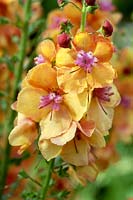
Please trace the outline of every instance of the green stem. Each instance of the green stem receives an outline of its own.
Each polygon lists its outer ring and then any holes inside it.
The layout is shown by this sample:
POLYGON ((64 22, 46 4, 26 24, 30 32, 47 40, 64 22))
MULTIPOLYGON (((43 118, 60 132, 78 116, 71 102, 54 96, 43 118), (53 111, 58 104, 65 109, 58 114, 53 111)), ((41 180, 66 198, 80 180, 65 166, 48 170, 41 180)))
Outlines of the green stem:
POLYGON ((45 178, 45 181, 42 188, 42 194, 41 199, 44 200, 46 199, 46 196, 48 189, 51 177, 54 165, 54 159, 52 159, 49 163, 47 175, 45 178))
POLYGON ((85 29, 86 25, 87 8, 86 5, 85 0, 83 0, 82 3, 83 7, 82 5, 82 11, 81 22, 80 29, 82 33, 85 29))
MULTIPOLYGON (((30 13, 32 0, 27 0, 24 7, 24 13, 25 19, 23 28, 22 33, 21 41, 20 43, 20 47, 19 62, 18 67, 15 68, 15 75, 13 91, 12 96, 12 101, 10 102, 11 104, 16 100, 16 96, 18 91, 18 86, 22 76, 24 60, 26 53, 27 42, 28 36, 28 28, 30 16, 31 12, 30 13)), ((11 148, 8 142, 8 138, 9 134, 13 127, 13 124, 16 114, 11 108, 8 114, 8 118, 7 121, 5 125, 5 130, 6 136, 5 140, 6 140, 5 148, 5 152, 3 153, 4 157, 1 168, 0 183, 0 199, 2 199, 2 196, 4 189, 6 181, 8 169, 10 157, 10 150, 11 148)))

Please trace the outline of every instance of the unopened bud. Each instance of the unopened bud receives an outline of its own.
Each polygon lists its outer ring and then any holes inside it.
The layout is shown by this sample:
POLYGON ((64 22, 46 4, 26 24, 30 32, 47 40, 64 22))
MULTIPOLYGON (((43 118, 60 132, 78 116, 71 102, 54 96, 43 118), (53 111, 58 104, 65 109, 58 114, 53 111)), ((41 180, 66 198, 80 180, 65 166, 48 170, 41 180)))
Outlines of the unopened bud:
POLYGON ((103 25, 102 27, 102 31, 105 37, 108 37, 112 35, 113 31, 113 27, 111 23, 107 20, 106 20, 103 25))
POLYGON ((61 33, 65 33, 69 34, 70 33, 72 28, 73 28, 73 26, 70 21, 69 21, 65 19, 61 24, 60 28, 61 32, 61 33))
POLYGON ((65 48, 69 48, 70 46, 70 40, 71 40, 70 36, 66 33, 60 33, 62 34, 58 35, 58 42, 59 46, 65 48))
POLYGON ((96 2, 96 0, 85 0, 88 7, 89 6, 94 6, 96 2))
POLYGON ((69 2, 66 0, 57 0, 58 5, 59 7, 63 7, 69 2))

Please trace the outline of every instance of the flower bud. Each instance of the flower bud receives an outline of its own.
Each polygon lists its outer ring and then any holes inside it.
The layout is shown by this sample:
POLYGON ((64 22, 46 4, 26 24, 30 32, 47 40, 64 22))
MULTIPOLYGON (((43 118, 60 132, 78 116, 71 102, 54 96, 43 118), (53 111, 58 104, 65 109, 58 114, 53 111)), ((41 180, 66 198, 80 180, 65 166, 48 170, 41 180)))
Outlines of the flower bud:
POLYGON ((85 0, 88 7, 89 6, 94 6, 96 1, 97 0, 85 0))
POLYGON ((67 0, 57 0, 57 2, 59 7, 63 7, 68 3, 67 0))
POLYGON ((60 27, 61 33, 65 33, 64 32, 68 34, 70 33, 72 28, 73 28, 73 26, 70 21, 69 22, 66 18, 61 24, 60 27))
POLYGON ((105 37, 108 37, 112 35, 113 31, 113 27, 111 23, 109 22, 111 21, 106 20, 103 25, 102 27, 102 31, 105 37))
POLYGON ((65 48, 69 48, 70 46, 70 40, 71 40, 70 36, 66 33, 60 33, 62 34, 58 35, 58 42, 59 46, 65 48))

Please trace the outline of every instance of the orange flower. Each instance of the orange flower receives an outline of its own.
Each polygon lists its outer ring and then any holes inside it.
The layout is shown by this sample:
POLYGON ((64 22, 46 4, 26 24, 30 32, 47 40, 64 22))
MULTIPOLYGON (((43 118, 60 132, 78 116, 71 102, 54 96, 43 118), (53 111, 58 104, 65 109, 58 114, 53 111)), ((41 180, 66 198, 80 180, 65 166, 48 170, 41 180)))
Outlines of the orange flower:
POLYGON ((116 107, 120 102, 120 96, 115 85, 110 85, 110 86, 103 88, 98 88, 93 91, 92 96, 92 97, 88 112, 87 117, 88 120, 94 120, 96 125, 96 129, 99 133, 103 135, 103 136, 108 134, 109 129, 112 127, 112 123, 114 112, 114 107, 116 107))
POLYGON ((67 94, 60 90, 57 83, 56 78, 56 73, 55 69, 51 67, 50 63, 43 63, 45 64, 40 64, 35 67, 29 71, 25 80, 25 83, 23 83, 23 87, 18 96, 17 103, 17 111, 23 114, 27 117, 35 121, 40 123, 41 131, 40 143, 39 147, 43 144, 43 140, 55 138, 60 136, 63 137, 64 143, 65 143, 72 139, 75 135, 76 125, 72 123, 73 120, 78 121, 83 117, 87 110, 88 102, 88 93, 86 90, 80 94, 72 93, 67 93, 67 94))
POLYGON ((98 167, 101 170, 99 171, 104 170, 110 165, 117 162, 118 161, 120 156, 119 155, 115 146, 112 142, 112 140, 109 140, 109 142, 106 146, 106 147, 99 149, 95 149, 94 152, 97 158, 97 159, 96 163, 98 167))
POLYGON ((38 45, 37 50, 37 52, 39 56, 34 59, 36 65, 43 63, 47 63, 46 62, 51 64, 52 66, 55 61, 56 54, 56 50, 57 50, 55 45, 54 42, 48 39, 43 41, 38 45))
POLYGON ((119 141, 117 140, 121 140, 125 142, 130 142, 132 137, 133 131, 132 133, 133 125, 132 121, 133 119, 133 89, 132 85, 133 81, 133 60, 132 56, 133 52, 133 48, 125 48, 118 52, 118 53, 114 59, 113 62, 118 72, 118 78, 115 82, 116 86, 117 86, 121 96, 121 102, 118 108, 116 108, 116 111, 114 116, 114 120, 112 134, 112 140, 116 143, 119 141))
POLYGON ((86 33, 88 32, 84 32, 82 33, 77 33, 72 41, 74 45, 72 49, 66 48, 60 48, 57 53, 56 58, 57 74, 58 72, 57 79, 58 83, 61 88, 66 92, 72 91, 81 93, 85 88, 91 88, 91 89, 104 87, 112 83, 116 75, 115 71, 112 66, 109 62, 112 56, 113 52, 113 46, 109 40, 99 35, 92 34, 86 33), (103 49, 102 51, 100 50, 103 49), (69 78, 69 83, 68 81, 69 78))
POLYGON ((70 180, 75 184, 80 184, 84 186, 86 185, 88 181, 92 182, 95 181, 96 178, 99 172, 99 170, 95 163, 91 164, 87 165, 89 166, 84 166, 76 167, 76 170, 74 170, 70 165, 68 171, 68 172, 70 176, 70 180))
POLYGON ((81 121, 81 124, 78 123, 73 121, 71 126, 69 130, 65 133, 57 137, 53 138, 52 138, 49 140, 43 139, 43 136, 40 137, 39 146, 40 146, 40 150, 45 159, 49 160, 54 157, 55 157, 60 154, 65 161, 69 163, 73 164, 77 166, 83 166, 88 164, 89 156, 88 158, 88 153, 90 149, 89 143, 89 139, 87 138, 91 137, 92 134, 95 128, 95 123, 91 121, 81 121), (74 137, 72 137, 73 129, 74 131, 74 137))
POLYGON ((16 120, 16 124, 14 128, 11 132, 9 136, 9 143, 14 146, 20 146, 18 153, 20 154, 32 144, 37 137, 37 127, 35 122, 29 118, 28 118, 22 114, 18 113, 18 116, 16 120))

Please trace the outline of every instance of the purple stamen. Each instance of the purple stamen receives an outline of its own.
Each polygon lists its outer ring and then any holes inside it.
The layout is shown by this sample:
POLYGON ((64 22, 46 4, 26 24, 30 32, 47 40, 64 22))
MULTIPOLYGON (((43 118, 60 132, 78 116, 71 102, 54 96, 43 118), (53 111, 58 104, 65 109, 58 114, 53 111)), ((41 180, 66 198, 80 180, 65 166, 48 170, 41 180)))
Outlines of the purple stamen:
POLYGON ((49 93, 49 94, 45 96, 41 96, 40 100, 39 109, 43 108, 51 104, 52 108, 52 110, 57 111, 60 109, 60 104, 62 103, 63 99, 64 98, 60 95, 54 92, 53 92, 49 93))
POLYGON ((114 7, 112 4, 113 3, 109 0, 102 0, 98 3, 100 4, 100 9, 104 11, 110 11, 108 12, 113 11, 114 7))
POLYGON ((92 70, 94 65, 98 62, 98 60, 94 55, 93 57, 93 53, 91 51, 87 52, 87 53, 82 50, 77 54, 77 60, 76 58, 75 64, 79 66, 85 70, 86 72, 91 73, 92 70))
POLYGON ((100 100, 108 102, 110 102, 110 96, 111 96, 115 93, 111 92, 112 88, 113 87, 105 87, 103 88, 98 88, 94 89, 93 94, 95 96, 100 100))
POLYGON ((40 64, 45 62, 45 58, 40 54, 38 56, 34 58, 34 61, 36 65, 40 64))

